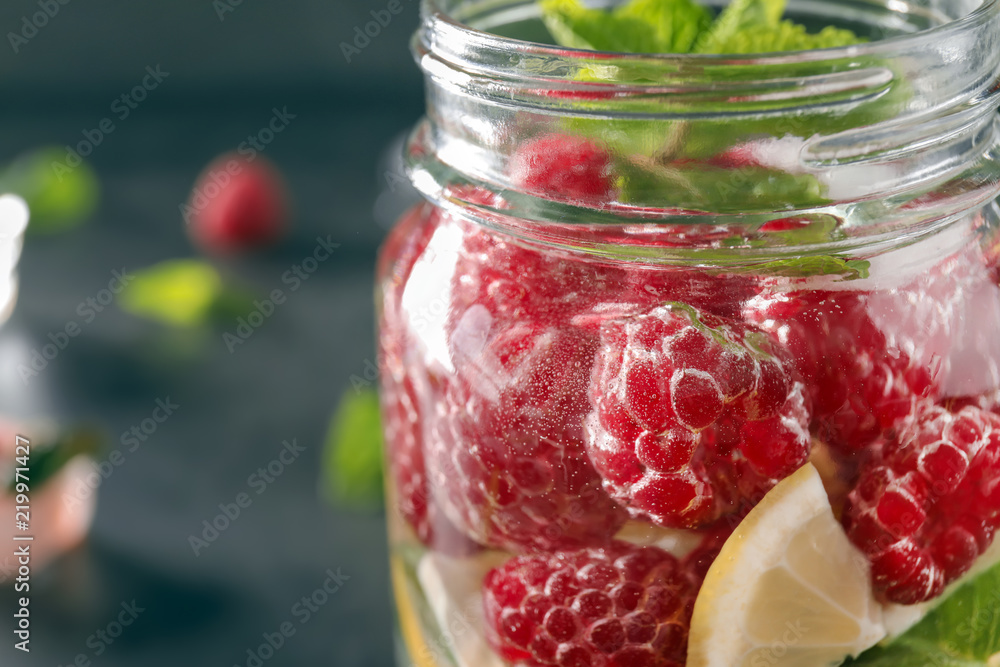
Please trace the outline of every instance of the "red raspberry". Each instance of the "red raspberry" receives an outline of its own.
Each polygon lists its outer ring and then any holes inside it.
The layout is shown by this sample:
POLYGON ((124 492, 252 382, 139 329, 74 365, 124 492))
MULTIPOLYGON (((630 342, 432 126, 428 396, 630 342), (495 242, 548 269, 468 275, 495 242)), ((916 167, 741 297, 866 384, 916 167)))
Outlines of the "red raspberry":
POLYGON ((542 90, 537 92, 545 96, 561 99, 595 101, 612 99, 615 94, 609 91, 593 90, 550 90, 542 90))
POLYGON ((899 420, 910 413, 915 400, 938 393, 940 359, 927 354, 923 360, 911 355, 917 346, 901 329, 890 337, 873 320, 869 311, 870 293, 816 290, 790 293, 772 292, 751 300, 746 310, 746 317, 771 333, 790 352, 798 376, 807 387, 813 407, 813 430, 817 437, 838 451, 851 454, 867 447, 899 420))
POLYGON ((941 395, 945 397, 971 396, 995 391, 1000 384, 1000 335, 1000 291, 987 266, 981 250, 976 245, 947 260, 899 297, 881 306, 882 320, 888 333, 899 327, 898 316, 906 314, 905 330, 920 331, 918 350, 926 357, 930 351, 944 358, 941 371, 941 395))
POLYGON ((429 463, 436 498, 453 520, 478 542, 514 551, 564 549, 599 543, 611 536, 624 523, 625 515, 605 494, 583 448, 582 419, 586 412, 586 382, 596 345, 585 336, 529 323, 476 322, 475 318, 489 312, 470 308, 456 330, 456 335, 471 343, 476 333, 486 339, 481 349, 455 348, 456 377, 446 380, 428 449, 429 463))
POLYGON ((705 160, 707 165, 735 171, 746 169, 772 169, 792 174, 803 173, 799 156, 803 147, 803 140, 797 137, 787 136, 782 138, 766 138, 733 145, 705 160))
POLYGON ((456 525, 479 543, 516 552, 569 549, 603 543, 625 522, 626 514, 605 494, 584 450, 582 421, 589 409, 586 392, 598 336, 584 324, 573 326, 574 313, 583 312, 597 302, 601 277, 553 254, 519 246, 504 237, 456 223, 442 238, 452 238, 451 231, 460 232, 461 244, 448 301, 447 359, 439 363, 451 368, 430 367, 426 387, 433 412, 426 454, 433 496, 456 525))
POLYGON ((760 226, 759 231, 766 234, 771 233, 781 233, 785 232, 805 230, 815 224, 811 218, 802 216, 793 216, 789 217, 771 220, 760 226))
POLYGON ((953 397, 940 401, 940 404, 945 407, 950 411, 957 412, 963 408, 969 406, 974 406, 989 412, 1000 415, 1000 390, 995 390, 986 393, 972 396, 967 396, 953 397))
POLYGON ((279 237, 287 223, 288 215, 287 194, 279 172, 260 155, 253 160, 234 154, 225 154, 213 161, 198 178, 190 199, 185 217, 190 235, 203 249, 214 252, 232 252, 269 244, 279 237))
POLYGON ((626 298, 647 304, 648 309, 667 302, 679 302, 688 304, 704 312, 731 318, 739 318, 745 303, 759 292, 756 279, 743 275, 718 273, 714 274, 692 269, 674 270, 655 267, 630 268, 627 288, 632 292, 626 298))
POLYGON ((423 423, 418 395, 413 384, 414 370, 412 361, 406 358, 407 350, 413 345, 411 329, 401 305, 402 293, 413 267, 426 248, 440 221, 437 211, 428 205, 416 207, 404 216, 389 236, 380 254, 378 272, 382 290, 382 307, 379 340, 380 395, 382 406, 388 465, 393 484, 396 508, 422 543, 447 553, 464 554, 477 550, 478 546, 457 530, 431 500, 427 483, 423 446, 423 423))
POLYGON ((409 379, 405 377, 401 383, 392 378, 383 378, 381 388, 388 462, 394 484, 395 508, 409 525, 422 543, 444 553, 462 555, 478 551, 480 547, 455 528, 430 497, 426 476, 423 446, 422 424, 416 394, 409 379))
POLYGON ((713 166, 722 168, 735 170, 750 167, 750 168, 763 166, 758 155, 755 154, 754 145, 750 143, 745 143, 732 146, 721 152, 707 159, 706 163, 713 166))
POLYGON ((982 263, 991 279, 994 285, 1000 285, 1000 230, 996 229, 992 220, 980 214, 976 215, 973 223, 980 235, 980 244, 982 255, 982 263))
POLYGON ((540 250, 519 245, 509 237, 476 229, 464 228, 460 260, 453 288, 453 301, 463 305, 483 305, 498 317, 508 321, 543 318, 555 325, 577 314, 586 312, 599 304, 628 299, 628 295, 621 295, 625 275, 624 271, 587 262, 578 257, 568 257, 552 249, 540 250))
POLYGON ((640 316, 611 321, 604 325, 590 392, 594 412, 588 419, 587 451, 613 497, 626 504, 632 516, 649 518, 662 526, 701 527, 748 504, 755 504, 770 487, 805 463, 809 454, 808 415, 802 386, 791 382, 786 362, 762 332, 742 323, 699 312, 682 304, 667 304, 640 316))
POLYGON ((394 483, 394 492, 397 510, 412 528, 421 542, 428 545, 432 545, 433 533, 428 516, 428 497, 422 443, 421 422, 418 411, 415 393, 408 379, 397 380, 391 377, 383 377, 381 383, 381 395, 388 463, 394 483))
POLYGON ((571 135, 549 134, 534 139, 520 146, 511 159, 511 175, 515 184, 527 191, 542 197, 589 205, 598 205, 610 202, 615 196, 611 157, 608 151, 592 141, 571 135))
POLYGON ((690 574, 672 555, 654 546, 641 547, 614 541, 605 547, 558 554, 518 557, 489 572, 484 581, 484 601, 488 640, 496 652, 509 662, 531 666, 680 667, 685 663, 691 614, 700 579, 690 574))
POLYGON ((380 290, 380 314, 382 319, 379 330, 382 359, 381 365, 392 363, 399 367, 393 369, 398 376, 401 372, 404 354, 411 342, 407 317, 402 308, 402 296, 413 267, 429 243, 434 232, 440 225, 440 213, 431 205, 425 203, 414 207, 403 216, 387 237, 380 250, 376 269, 380 290))
POLYGON ((975 407, 966 407, 956 413, 925 403, 901 425, 898 437, 880 444, 871 451, 872 460, 862 468, 861 478, 849 496, 843 519, 849 537, 870 559, 875 589, 888 601, 911 604, 935 598, 951 582, 968 570, 975 559, 988 548, 1000 523, 1000 417, 975 407))

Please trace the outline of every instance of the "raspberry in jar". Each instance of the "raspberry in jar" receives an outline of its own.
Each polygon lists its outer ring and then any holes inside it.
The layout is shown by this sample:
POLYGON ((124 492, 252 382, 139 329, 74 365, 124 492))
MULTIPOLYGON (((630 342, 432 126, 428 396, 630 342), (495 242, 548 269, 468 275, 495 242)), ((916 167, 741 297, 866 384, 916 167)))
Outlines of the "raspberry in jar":
POLYGON ((1000 558, 993 537, 1000 523, 1000 227, 996 88, 985 85, 1000 67, 1000 55, 982 47, 1000 36, 1000 8, 994 3, 957 24, 959 9, 918 16, 897 5, 846 21, 838 0, 755 14, 739 1, 717 11, 688 0, 631 0, 598 10, 572 0, 478 4, 429 2, 413 48, 427 77, 428 109, 406 148, 411 180, 426 200, 405 216, 384 246, 379 265, 379 350, 388 464, 392 572, 405 648, 420 667, 490 665, 645 667, 835 665, 905 631, 952 591, 1000 558), (794 641, 782 639, 803 617, 811 620, 794 641), (965 44, 961 57, 946 41, 965 44))

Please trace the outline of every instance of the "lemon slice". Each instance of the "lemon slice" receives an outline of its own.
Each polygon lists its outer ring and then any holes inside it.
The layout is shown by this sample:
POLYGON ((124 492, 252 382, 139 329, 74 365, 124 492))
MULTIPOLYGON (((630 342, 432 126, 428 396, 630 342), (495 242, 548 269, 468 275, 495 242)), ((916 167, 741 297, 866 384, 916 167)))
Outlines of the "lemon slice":
POLYGON ((390 570, 398 616, 399 630, 410 658, 413 662, 414 667, 439 667, 432 657, 434 653, 425 640, 422 625, 415 607, 413 596, 402 559, 393 555, 390 559, 390 570))
POLYGON ((696 601, 690 631, 688 667, 820 667, 839 665, 847 656, 856 656, 885 637, 881 608, 871 592, 868 564, 862 554, 852 545, 834 517, 819 474, 813 464, 808 464, 777 485, 745 518, 725 544, 709 571, 696 601))

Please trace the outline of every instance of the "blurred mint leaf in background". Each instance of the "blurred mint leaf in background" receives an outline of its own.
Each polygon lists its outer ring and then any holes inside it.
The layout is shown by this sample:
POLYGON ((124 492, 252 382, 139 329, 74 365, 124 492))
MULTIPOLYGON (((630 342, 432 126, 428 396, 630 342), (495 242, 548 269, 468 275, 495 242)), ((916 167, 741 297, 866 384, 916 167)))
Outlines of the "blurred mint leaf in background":
POLYGON ((349 391, 344 394, 332 419, 324 447, 323 476, 322 486, 327 496, 337 505, 366 509, 380 508, 384 502, 383 489, 383 440, 379 399, 377 392, 371 389, 362 389, 357 391, 349 391))
POLYGON ((584 49, 641 53, 687 53, 701 34, 711 24, 712 16, 710 11, 691 0, 632 0, 609 11, 588 8, 578 0, 539 0, 543 22, 560 45, 584 49))
MULTIPOLYGON (((106 449, 106 438, 103 433, 95 428, 87 426, 79 426, 57 431, 48 439, 40 438, 32 438, 27 476, 33 488, 40 487, 59 473, 67 463, 76 457, 82 455, 94 457, 106 449)), ((3 481, 8 493, 13 492, 17 480, 12 469, 9 478, 3 481)))
POLYGON ((1000 564, 994 566, 958 587, 920 622, 888 645, 876 647, 863 653, 858 658, 844 662, 844 667, 993 667, 1000 663, 1000 564))
POLYGON ((133 280, 118 298, 119 307, 132 314, 176 326, 197 326, 207 321, 225 293, 223 282, 219 274, 211 265, 199 260, 169 260, 135 272, 133 280))
POLYGON ((97 176, 86 162, 71 168, 65 165, 65 149, 54 147, 46 147, 23 154, 0 172, 0 192, 12 192, 24 198, 28 205, 31 214, 28 233, 53 234, 69 230, 83 223, 95 211, 99 198, 100 187, 97 176))

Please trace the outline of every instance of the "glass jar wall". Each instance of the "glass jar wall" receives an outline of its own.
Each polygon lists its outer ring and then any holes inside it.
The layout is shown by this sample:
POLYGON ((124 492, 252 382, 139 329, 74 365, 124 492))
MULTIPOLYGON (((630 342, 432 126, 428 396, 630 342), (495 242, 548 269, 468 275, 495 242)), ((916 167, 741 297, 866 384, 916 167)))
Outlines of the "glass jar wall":
POLYGON ((428 2, 413 47, 427 78, 428 111, 407 148, 411 180, 428 200, 405 215, 382 248, 379 271, 381 391, 386 438, 393 576, 408 665, 639 665, 778 664, 834 664, 913 623, 948 586, 988 561, 1000 514, 1000 181, 997 109, 1000 65, 1000 4, 791 3, 795 16, 867 30, 874 41, 856 47, 756 56, 653 56, 576 51, 514 39, 537 28, 529 2, 428 2), (803 598, 773 572, 784 567, 818 591, 864 585, 847 615, 854 629, 830 644, 838 614, 811 617, 810 631, 777 653, 764 622, 732 617, 733 578, 770 588, 772 597, 803 598), (802 566, 795 535, 811 536, 812 559, 831 558, 825 567, 802 566), (712 634, 727 619, 740 625, 735 646, 722 648, 712 634))

